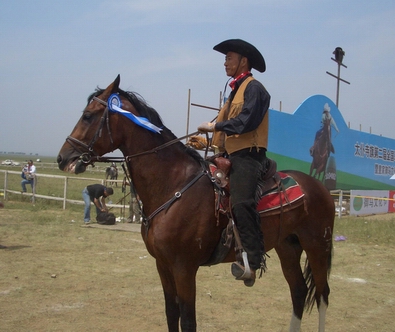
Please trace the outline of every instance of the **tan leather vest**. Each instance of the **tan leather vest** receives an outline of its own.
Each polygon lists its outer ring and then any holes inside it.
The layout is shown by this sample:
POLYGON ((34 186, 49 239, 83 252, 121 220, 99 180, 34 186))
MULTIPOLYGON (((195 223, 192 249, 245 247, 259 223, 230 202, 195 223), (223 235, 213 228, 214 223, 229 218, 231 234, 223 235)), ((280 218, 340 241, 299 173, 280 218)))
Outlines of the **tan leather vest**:
MULTIPOLYGON (((267 148, 268 140, 268 117, 269 111, 267 111, 263 119, 263 120, 255 130, 242 134, 237 134, 228 136, 223 132, 214 132, 212 140, 212 146, 222 152, 226 150, 228 154, 247 148, 257 147, 258 148, 267 148)), ((244 93, 247 86, 254 78, 250 76, 245 80, 243 82, 238 89, 233 99, 229 110, 229 99, 221 109, 218 116, 217 122, 219 122, 233 118, 237 116, 242 111, 244 102, 244 93)))

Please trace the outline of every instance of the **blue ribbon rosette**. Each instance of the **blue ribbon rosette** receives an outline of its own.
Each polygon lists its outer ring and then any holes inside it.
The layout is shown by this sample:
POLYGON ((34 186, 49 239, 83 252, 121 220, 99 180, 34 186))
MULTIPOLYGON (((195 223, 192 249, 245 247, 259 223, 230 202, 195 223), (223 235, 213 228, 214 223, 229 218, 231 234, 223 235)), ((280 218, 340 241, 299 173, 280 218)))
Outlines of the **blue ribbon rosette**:
POLYGON ((135 123, 136 124, 148 130, 156 133, 160 133, 162 130, 162 128, 160 128, 151 123, 147 118, 143 117, 139 117, 127 111, 122 109, 122 104, 118 94, 115 93, 110 95, 107 102, 109 110, 113 112, 122 114, 124 116, 135 123))

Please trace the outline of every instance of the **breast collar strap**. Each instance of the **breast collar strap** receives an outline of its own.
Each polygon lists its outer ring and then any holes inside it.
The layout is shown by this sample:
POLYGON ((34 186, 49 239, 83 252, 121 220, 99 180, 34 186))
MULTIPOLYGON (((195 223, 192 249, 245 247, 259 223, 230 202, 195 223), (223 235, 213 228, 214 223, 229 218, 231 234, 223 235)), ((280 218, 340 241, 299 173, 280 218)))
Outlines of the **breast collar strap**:
POLYGON ((147 233, 150 225, 150 221, 158 214, 162 211, 164 210, 168 210, 173 203, 177 200, 181 198, 183 193, 191 187, 202 177, 206 175, 210 178, 210 182, 212 180, 207 170, 203 170, 197 175, 179 191, 175 192, 173 197, 171 198, 166 202, 158 208, 149 216, 143 219, 143 222, 146 228, 146 235, 147 233))

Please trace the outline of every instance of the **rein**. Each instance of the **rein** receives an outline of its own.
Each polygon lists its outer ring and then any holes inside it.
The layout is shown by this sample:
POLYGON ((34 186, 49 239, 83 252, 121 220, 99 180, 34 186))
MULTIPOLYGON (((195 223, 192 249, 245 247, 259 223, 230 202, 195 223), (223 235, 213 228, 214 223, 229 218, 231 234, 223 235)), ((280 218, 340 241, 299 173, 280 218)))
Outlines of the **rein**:
POLYGON ((161 150, 184 139, 198 134, 200 132, 197 131, 172 140, 152 149, 135 154, 124 157, 102 157, 94 151, 93 147, 99 137, 101 137, 103 127, 105 120, 107 125, 107 129, 109 133, 111 143, 113 146, 113 141, 110 129, 109 122, 109 110, 107 102, 102 100, 97 97, 93 97, 93 99, 106 107, 102 117, 97 131, 89 144, 87 144, 71 136, 67 136, 66 141, 76 150, 81 153, 80 159, 83 163, 88 164, 96 162, 116 162, 129 161, 133 158, 147 154, 156 153, 161 150), (86 152, 81 151, 78 147, 78 145, 88 151, 86 152))
MULTIPOLYGON (((118 162, 129 161, 133 158, 144 155, 149 154, 156 153, 161 150, 186 138, 190 137, 199 133, 197 130, 196 132, 174 139, 159 146, 146 151, 140 152, 136 154, 126 156, 122 157, 102 157, 96 154, 93 156, 89 156, 89 160, 85 163, 96 162, 118 162)), ((85 153, 80 156, 86 155, 86 153, 85 153)))
POLYGON ((150 150, 138 153, 133 155, 128 156, 124 157, 127 159, 125 160, 130 160, 132 158, 143 155, 147 154, 156 153, 161 150, 184 139, 197 134, 199 133, 197 130, 196 132, 174 139, 161 145, 150 150))

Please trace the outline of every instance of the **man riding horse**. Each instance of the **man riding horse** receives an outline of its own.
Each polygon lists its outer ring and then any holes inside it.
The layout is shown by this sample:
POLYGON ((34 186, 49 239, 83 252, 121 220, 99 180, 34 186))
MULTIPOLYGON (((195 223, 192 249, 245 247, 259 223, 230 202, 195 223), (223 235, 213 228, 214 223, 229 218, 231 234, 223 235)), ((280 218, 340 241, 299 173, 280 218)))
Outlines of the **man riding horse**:
POLYGON ((212 145, 228 156, 232 164, 230 175, 230 189, 232 213, 239 232, 244 251, 247 253, 248 260, 246 264, 241 261, 234 262, 230 270, 237 280, 244 280, 245 286, 253 286, 256 276, 256 270, 265 268, 265 255, 263 241, 263 236, 260 225, 260 217, 257 211, 256 191, 266 160, 266 150, 268 142, 268 123, 270 96, 262 84, 252 77, 251 71, 252 67, 262 73, 266 70, 265 60, 260 52, 252 45, 240 39, 230 39, 215 46, 214 50, 225 54, 225 67, 226 75, 234 78, 230 85, 232 90, 225 104, 220 111, 216 123, 204 122, 197 128, 201 132, 214 132, 212 141, 212 145))

